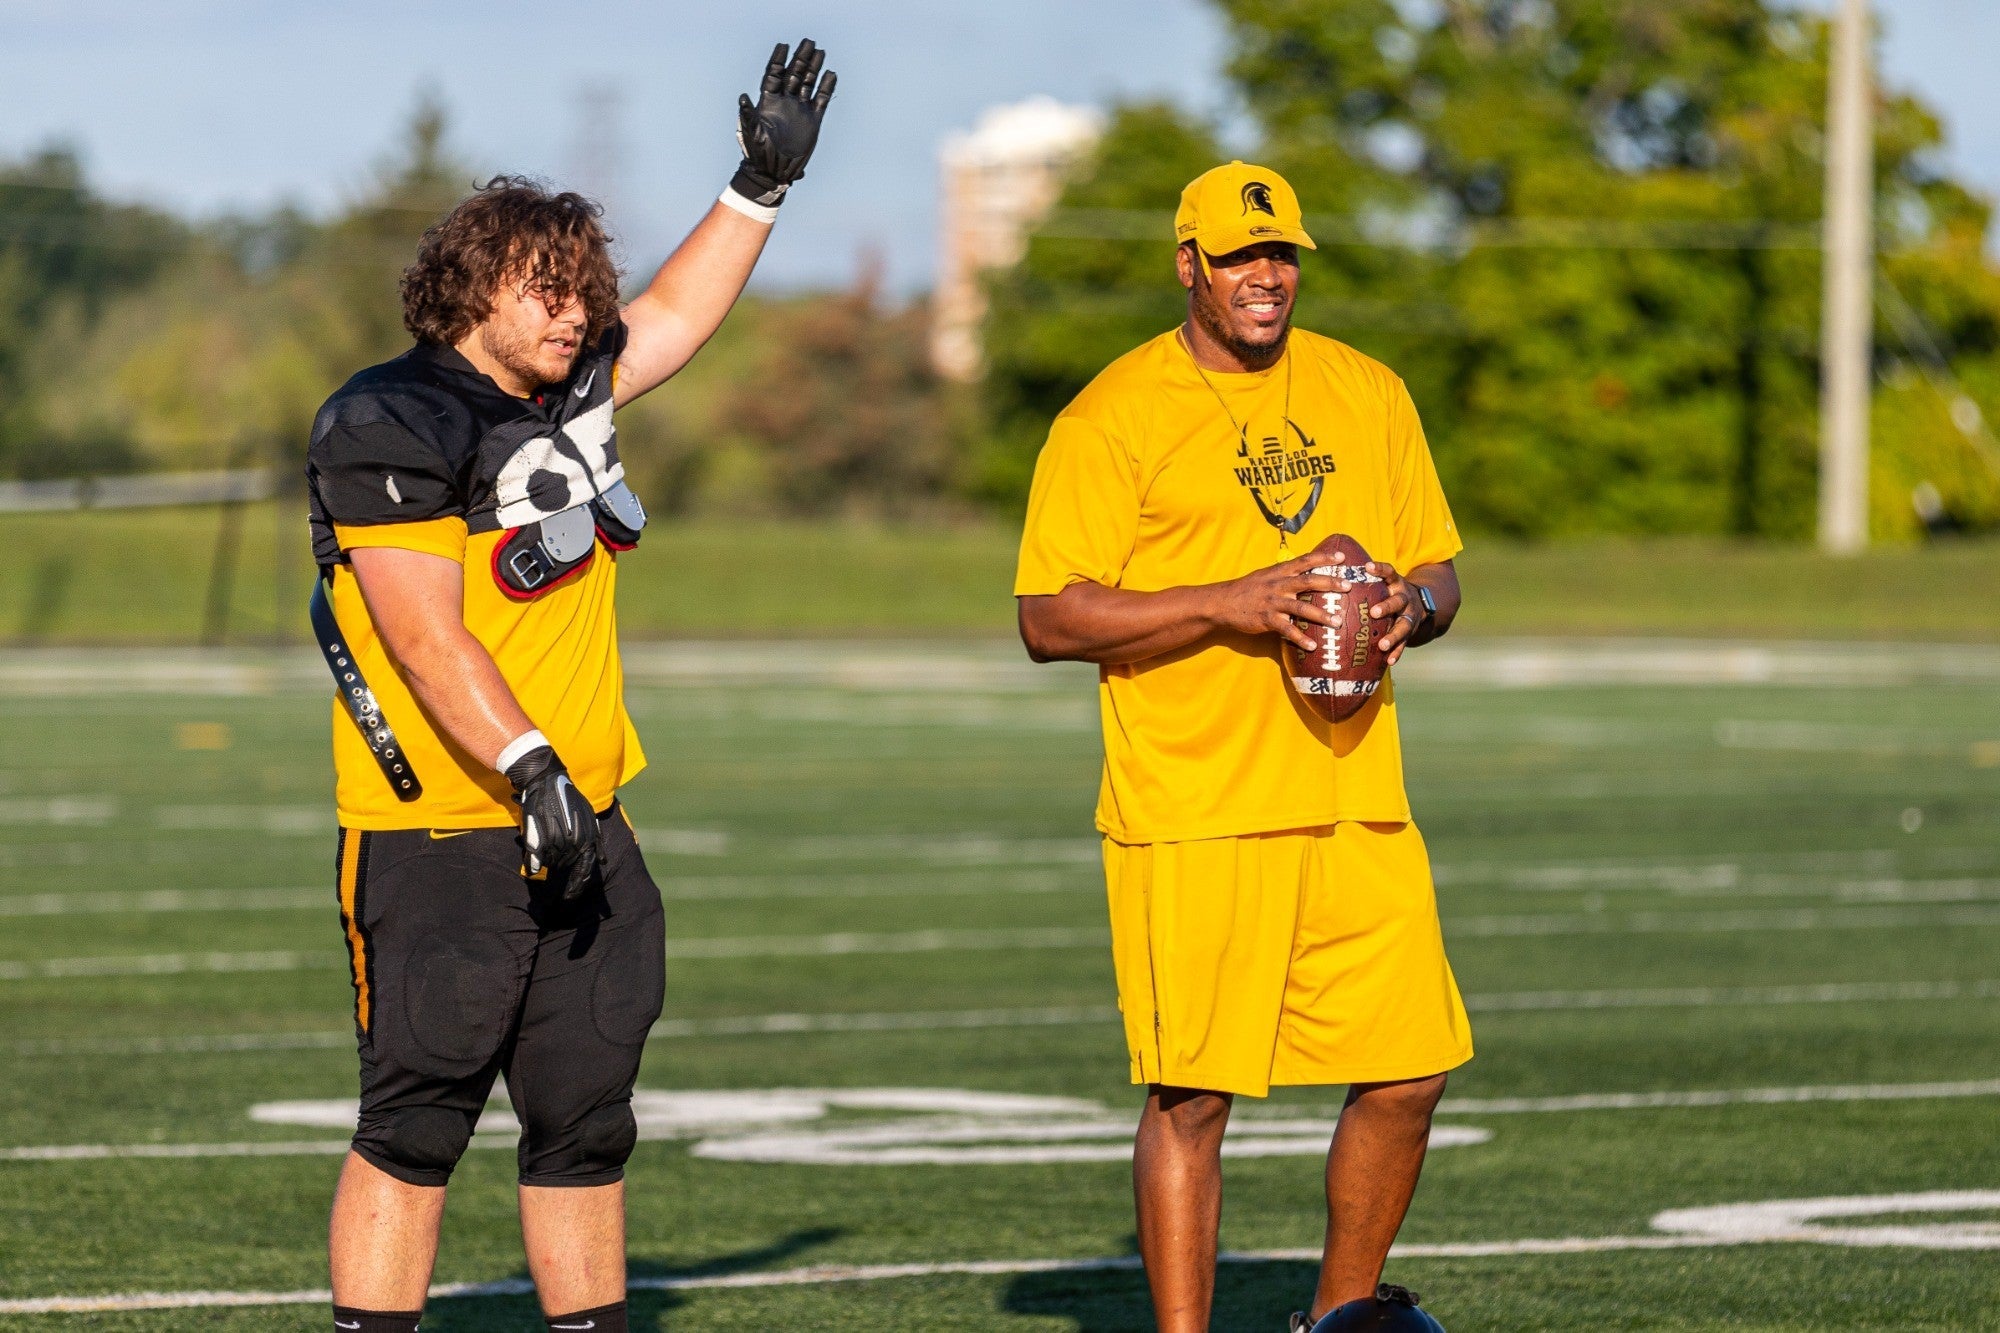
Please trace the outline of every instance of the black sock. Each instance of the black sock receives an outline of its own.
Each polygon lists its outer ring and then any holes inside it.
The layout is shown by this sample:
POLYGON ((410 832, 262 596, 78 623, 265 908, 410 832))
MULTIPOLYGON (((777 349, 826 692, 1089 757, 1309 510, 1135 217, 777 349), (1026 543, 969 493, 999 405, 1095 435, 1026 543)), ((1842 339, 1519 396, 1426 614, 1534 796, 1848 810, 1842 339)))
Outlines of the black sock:
POLYGON ((568 1333, 572 1330, 587 1330, 591 1333, 628 1333, 627 1302, 619 1302, 563 1315, 547 1316, 547 1324, 552 1333, 568 1333))
POLYGON ((417 1333, 421 1312, 391 1312, 369 1311, 334 1306, 334 1327, 342 1333, 417 1333))

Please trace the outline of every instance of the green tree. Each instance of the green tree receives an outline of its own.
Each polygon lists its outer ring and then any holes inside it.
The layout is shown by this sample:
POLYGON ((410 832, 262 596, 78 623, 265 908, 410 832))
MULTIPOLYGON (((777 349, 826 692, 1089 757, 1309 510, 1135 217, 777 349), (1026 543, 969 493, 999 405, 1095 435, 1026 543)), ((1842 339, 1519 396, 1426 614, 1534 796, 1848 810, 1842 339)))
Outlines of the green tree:
POLYGON ((989 366, 985 382, 987 429, 969 464, 969 488, 977 497, 1006 504, 1023 501, 1047 424, 1104 365, 1180 319, 1183 303, 1171 271, 1171 209, 1182 184, 1214 163, 1219 151, 1213 132, 1166 104, 1151 103, 1121 108, 1061 199, 1062 217, 1075 224, 1104 214, 1113 224, 1165 208, 1154 244, 1100 241, 1085 227, 1049 227, 1031 238, 1023 263, 992 278, 986 344, 989 366))
POLYGON ((414 256, 420 234, 473 189, 474 171, 449 153, 445 112, 427 97, 414 108, 401 145, 380 164, 368 189, 329 220, 315 221, 287 208, 259 218, 225 220, 184 236, 145 282, 109 304, 66 360, 91 367, 86 378, 73 369, 50 384, 48 412, 73 416, 75 429, 97 439, 119 439, 154 466, 209 467, 271 462, 289 480, 301 466, 313 412, 329 393, 356 370, 406 348, 397 279, 414 256))
POLYGON ((132 452, 115 436, 76 427, 48 414, 46 396, 33 390, 53 368, 52 345, 73 345, 76 332, 96 324, 111 301, 152 281, 190 241, 186 226, 148 207, 109 204, 88 188, 78 155, 66 147, 49 147, 0 170, 0 377, 17 389, 0 397, 0 475, 51 476, 83 471, 122 470, 133 462, 132 452))
POLYGON ((717 435, 735 434, 748 443, 759 463, 766 493, 779 512, 803 516, 839 515, 901 519, 938 506, 954 478, 946 392, 928 365, 922 308, 888 306, 880 298, 878 266, 868 266, 849 292, 807 296, 763 306, 757 313, 758 352, 723 396, 713 419, 717 435))
MULTIPOLYGON (((1309 261, 1299 320, 1384 359, 1412 384, 1462 520, 1484 530, 1529 537, 1608 531, 1804 535, 1812 525, 1815 476, 1821 155, 1827 36, 1822 20, 1759 0, 1220 0, 1231 33, 1230 73, 1263 136, 1259 156, 1295 181, 1324 245, 1309 261)), ((1964 521, 2000 520, 2000 496, 1982 428, 1965 428, 1996 382, 1994 278, 1982 251, 1987 205, 1937 169, 1938 119, 1908 95, 1881 98, 1876 149, 1883 278, 1906 297, 1907 320, 1881 326, 1875 523, 1884 536, 1911 530, 1910 487, 1929 480, 1964 521)), ((1105 173, 1151 172, 1147 209, 1167 209, 1188 172, 1100 159, 1072 188, 1050 230, 1059 232, 1105 173)), ((1062 272, 1039 242, 1011 286, 1015 300, 1059 319, 1062 272)), ((996 350, 991 398, 1002 421, 1019 395, 1013 352, 996 350)), ((1042 402, 1095 372, 1080 359, 1037 383, 1042 402)), ((1173 291, 1162 254, 1152 253, 1136 281, 1173 291)), ((996 342, 1034 324, 1015 313, 993 325, 996 342)))

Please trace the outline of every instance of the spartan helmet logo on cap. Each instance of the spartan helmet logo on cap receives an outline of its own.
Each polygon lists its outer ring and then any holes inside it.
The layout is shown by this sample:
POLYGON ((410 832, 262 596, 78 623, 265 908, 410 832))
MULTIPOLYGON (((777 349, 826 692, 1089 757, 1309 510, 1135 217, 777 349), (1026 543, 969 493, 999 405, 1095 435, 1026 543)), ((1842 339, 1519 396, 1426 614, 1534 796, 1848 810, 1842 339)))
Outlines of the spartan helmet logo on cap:
POLYGON ((1241 195, 1245 214, 1254 211, 1276 217, 1271 195, 1271 188, 1267 183, 1260 181, 1250 181, 1242 187, 1241 195))

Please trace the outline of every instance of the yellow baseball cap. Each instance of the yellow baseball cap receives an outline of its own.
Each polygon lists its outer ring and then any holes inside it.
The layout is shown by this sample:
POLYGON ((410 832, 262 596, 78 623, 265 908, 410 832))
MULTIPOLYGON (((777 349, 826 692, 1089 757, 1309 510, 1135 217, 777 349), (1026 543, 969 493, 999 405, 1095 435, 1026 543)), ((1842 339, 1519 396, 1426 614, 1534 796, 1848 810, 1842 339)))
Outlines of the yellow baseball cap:
POLYGON ((1310 249, 1318 248, 1303 227, 1302 211, 1295 191, 1278 173, 1261 166, 1234 161, 1207 171, 1185 187, 1175 219, 1176 243, 1196 242, 1203 255, 1222 255, 1256 244, 1275 241, 1289 242, 1310 249))

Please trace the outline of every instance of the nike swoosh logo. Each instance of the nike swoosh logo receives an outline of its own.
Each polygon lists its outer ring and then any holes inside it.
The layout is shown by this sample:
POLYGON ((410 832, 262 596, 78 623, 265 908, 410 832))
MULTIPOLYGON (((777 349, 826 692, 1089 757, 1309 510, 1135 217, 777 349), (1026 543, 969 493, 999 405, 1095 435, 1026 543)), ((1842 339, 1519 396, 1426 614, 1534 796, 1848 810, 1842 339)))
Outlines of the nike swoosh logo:
MULTIPOLYGON (((465 836, 475 831, 471 829, 457 830, 445 830, 431 829, 429 835, 432 840, 442 840, 465 836)), ((359 1324, 352 1326, 359 1328, 359 1324)))
MULTIPOLYGON (((594 367, 574 392, 576 397, 581 398, 586 397, 594 380, 595 371, 594 367)), ((581 1328, 594 1327, 594 1323, 590 1325, 572 1326, 581 1328)), ((570 1326, 558 1326, 562 1327, 572 1327, 570 1326)))
POLYGON ((363 1325, 358 1321, 352 1323, 336 1320, 334 1321, 336 1328, 347 1329, 352 1329, 359 1330, 363 1325))
POLYGON ((592 1320, 581 1324, 550 1324, 552 1330, 589 1330, 597 1327, 596 1322, 592 1320))

